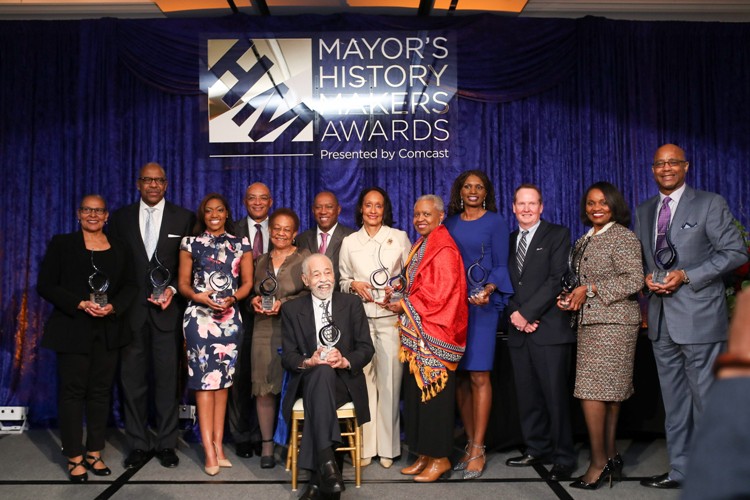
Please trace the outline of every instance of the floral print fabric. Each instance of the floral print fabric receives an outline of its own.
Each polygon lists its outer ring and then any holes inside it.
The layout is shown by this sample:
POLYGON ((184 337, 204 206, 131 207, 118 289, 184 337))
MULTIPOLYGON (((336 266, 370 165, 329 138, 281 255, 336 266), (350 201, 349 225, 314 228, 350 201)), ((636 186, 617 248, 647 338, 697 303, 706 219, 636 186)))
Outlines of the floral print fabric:
MULTIPOLYGON (((231 387, 238 353, 238 339, 242 325, 242 320, 239 308, 236 304, 219 313, 204 305, 190 301, 185 311, 183 321, 183 331, 186 342, 188 366, 188 388, 195 390, 215 390, 231 387)), ((214 236, 206 232, 198 236, 183 238, 180 248, 192 254, 192 286, 194 291, 198 293, 213 289, 221 298, 232 296, 239 286, 240 262, 242 255, 246 252, 252 252, 247 238, 239 238, 226 233, 219 236, 214 236)))

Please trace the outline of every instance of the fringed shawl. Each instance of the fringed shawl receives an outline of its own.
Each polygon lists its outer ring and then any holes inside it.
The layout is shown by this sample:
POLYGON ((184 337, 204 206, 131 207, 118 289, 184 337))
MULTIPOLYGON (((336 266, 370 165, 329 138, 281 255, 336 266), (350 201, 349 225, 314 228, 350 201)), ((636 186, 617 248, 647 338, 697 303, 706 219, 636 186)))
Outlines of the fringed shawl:
POLYGON ((468 321, 467 290, 463 263, 459 250, 445 227, 440 225, 427 236, 419 239, 411 249, 407 265, 407 284, 402 304, 404 311, 398 322, 401 337, 400 360, 409 362, 409 372, 414 375, 418 386, 422 391, 422 402, 426 401, 438 394, 446 385, 449 370, 454 371, 464 353, 468 321))

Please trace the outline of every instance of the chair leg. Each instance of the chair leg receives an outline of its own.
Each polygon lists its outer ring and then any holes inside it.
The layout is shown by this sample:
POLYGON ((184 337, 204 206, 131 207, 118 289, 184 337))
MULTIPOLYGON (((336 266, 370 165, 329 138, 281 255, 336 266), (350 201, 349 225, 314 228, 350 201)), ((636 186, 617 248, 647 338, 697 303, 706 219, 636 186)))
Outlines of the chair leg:
POLYGON ((299 420, 293 418, 291 433, 291 444, 288 451, 288 455, 291 455, 291 463, 292 485, 292 491, 297 491, 297 483, 298 475, 297 477, 298 469, 297 471, 298 448, 299 445, 298 440, 298 424, 299 420))
POLYGON ((355 487, 360 489, 361 483, 361 452, 362 430, 357 421, 356 416, 354 419, 355 441, 355 448, 354 452, 355 460, 354 464, 355 466, 355 487))

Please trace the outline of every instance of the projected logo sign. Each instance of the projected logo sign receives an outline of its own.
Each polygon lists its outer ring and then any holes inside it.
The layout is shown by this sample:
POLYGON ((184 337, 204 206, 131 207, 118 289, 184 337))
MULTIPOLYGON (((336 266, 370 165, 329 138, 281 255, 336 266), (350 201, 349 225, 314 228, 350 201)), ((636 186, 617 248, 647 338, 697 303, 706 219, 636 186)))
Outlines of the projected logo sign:
POLYGON ((449 35, 423 32, 416 36, 365 33, 354 36, 335 33, 306 38, 249 39, 245 38, 206 39, 206 60, 202 66, 201 85, 207 96, 209 155, 214 156, 311 156, 328 160, 418 158, 449 158, 451 136, 450 103, 456 88, 455 49, 449 35))

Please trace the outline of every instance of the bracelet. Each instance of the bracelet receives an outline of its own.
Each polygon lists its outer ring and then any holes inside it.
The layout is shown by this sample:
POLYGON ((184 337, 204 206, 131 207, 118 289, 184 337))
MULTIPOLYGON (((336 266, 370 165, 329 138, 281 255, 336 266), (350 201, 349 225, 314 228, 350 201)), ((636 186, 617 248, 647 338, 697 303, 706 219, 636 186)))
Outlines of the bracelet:
POLYGON ((750 369, 750 357, 743 356, 735 353, 726 352, 721 354, 716 358, 713 369, 715 376, 724 368, 741 368, 750 369))
POLYGON ((238 303, 239 301, 240 300, 236 297, 237 296, 233 294, 232 296, 231 294, 231 298, 234 299, 233 305, 238 303))
POLYGON ((689 284, 690 282, 690 280, 684 269, 679 270, 681 271, 683 277, 682 282, 684 284, 689 284))

